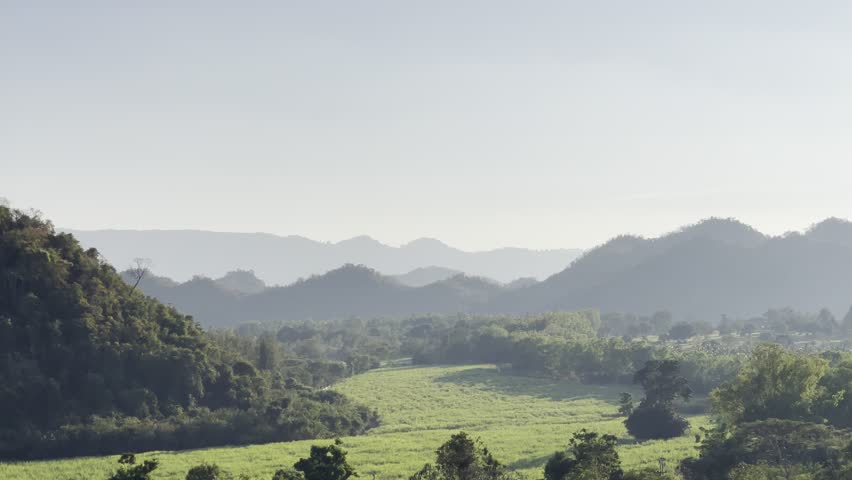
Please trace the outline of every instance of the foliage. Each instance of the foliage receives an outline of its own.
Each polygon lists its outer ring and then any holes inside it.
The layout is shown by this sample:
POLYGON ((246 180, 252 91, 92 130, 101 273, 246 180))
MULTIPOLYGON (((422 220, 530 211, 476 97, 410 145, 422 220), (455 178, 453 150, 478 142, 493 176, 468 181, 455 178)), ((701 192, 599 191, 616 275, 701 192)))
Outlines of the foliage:
POLYGON ((641 385, 645 393, 644 404, 656 406, 670 406, 675 399, 680 398, 688 401, 693 393, 686 379, 680 375, 680 366, 678 360, 652 360, 646 362, 645 366, 634 374, 634 383, 641 385))
POLYGON ((339 447, 343 443, 338 439, 331 445, 324 447, 313 445, 310 450, 310 456, 307 458, 302 458, 294 464, 294 468, 303 474, 305 480, 346 480, 352 476, 357 476, 354 470, 348 463, 346 459, 346 452, 339 447))
POLYGON ((827 474, 841 470, 848 462, 843 453, 852 436, 849 431, 839 430, 829 426, 799 421, 771 419, 741 424, 732 429, 721 427, 707 434, 700 445, 700 458, 686 460, 681 467, 689 479, 725 480, 735 468, 744 479, 776 469, 791 471, 796 468, 816 465, 827 474), (748 469, 742 465, 755 466, 748 469))
POLYGON ((631 393, 626 392, 622 392, 619 401, 619 406, 618 413, 623 416, 630 416, 634 410, 634 406, 631 393))
MULTIPOLYGON (((350 463, 363 479, 389 480, 409 477, 427 462, 434 463, 435 449, 461 428, 481 438, 496 458, 526 478, 540 478, 547 459, 559 445, 566 443, 566 433, 585 428, 628 439, 622 418, 617 418, 617 401, 625 386, 588 385, 544 377, 530 377, 499 371, 492 365, 467 365, 463 366, 398 367, 375 370, 343 380, 335 389, 358 403, 371 405, 382 414, 382 424, 363 436, 343 437, 350 463)), ((189 468, 205 461, 214 461, 222 468, 235 474, 245 473, 255 480, 269 480, 277 470, 290 466, 307 452, 316 439, 282 443, 222 447, 172 452, 155 473, 157 480, 183 480, 189 468)), ((115 457, 89 457, 51 461, 0 463, 0 479, 41 480, 52 478, 74 480, 105 479, 114 469, 115 457)), ((682 437, 670 440, 620 444, 618 450, 624 469, 656 467, 658 458, 665 457, 674 465, 695 452, 693 437, 682 437)), ((694 428, 708 423, 705 416, 688 417, 694 428)), ((143 454, 140 459, 151 458, 153 454, 143 454)))
POLYGON ((714 409, 724 422, 733 424, 771 418, 794 419, 811 419, 814 415, 814 408, 822 392, 819 383, 829 368, 826 361, 815 356, 795 354, 778 345, 764 344, 754 350, 748 362, 733 381, 722 386, 713 393, 712 398, 714 409))
POLYGON ((691 323, 687 322, 678 322, 672 326, 668 333, 668 337, 675 340, 685 340, 690 338, 696 335, 696 330, 695 326, 691 323))
POLYGON ((285 469, 279 469, 272 475, 272 480, 304 480, 304 477, 302 473, 297 471, 285 469))
POLYGON ((614 435, 603 435, 583 429, 573 434, 567 452, 557 452, 550 458, 545 466, 544 473, 546 480, 579 480, 583 479, 620 480, 623 474, 620 459, 616 451, 617 439, 614 435))
POLYGON ((682 436, 686 431, 689 426, 689 422, 684 418, 674 413, 671 407, 667 407, 656 405, 648 405, 641 403, 625 421, 625 425, 629 433, 638 439, 642 440, 653 439, 667 439, 682 436))
POLYGON ((437 450, 435 464, 427 464, 410 478, 414 480, 499 480, 511 478, 510 474, 502 464, 496 460, 479 439, 474 439, 464 432, 460 432, 455 434, 437 450))
POLYGON ((150 474, 157 469, 159 464, 156 459, 146 460, 137 465, 135 455, 129 454, 123 454, 118 462, 122 465, 115 473, 110 476, 108 480, 150 480, 150 474))
POLYGON ((284 372, 264 370, 275 362, 269 354, 264 365, 257 365, 205 334, 194 320, 140 293, 125 283, 94 249, 84 251, 70 234, 55 233, 49 222, 0 206, 0 412, 0 458, 36 458, 172 448, 190 448, 228 443, 245 443, 308 438, 319 435, 360 433, 376 424, 376 417, 368 408, 355 405, 332 393, 286 388, 284 372))
POLYGON ((688 421, 678 415, 674 412, 673 403, 675 399, 689 400, 692 392, 686 379, 679 374, 679 363, 674 360, 653 360, 647 362, 643 368, 635 373, 634 382, 640 384, 644 388, 645 396, 637 408, 633 409, 625 422, 628 431, 635 437, 639 439, 662 439, 673 438, 684 434, 689 425, 688 421))
POLYGON ((203 463, 192 468, 188 471, 185 480, 223 480, 225 476, 224 472, 215 464, 211 464, 203 463))

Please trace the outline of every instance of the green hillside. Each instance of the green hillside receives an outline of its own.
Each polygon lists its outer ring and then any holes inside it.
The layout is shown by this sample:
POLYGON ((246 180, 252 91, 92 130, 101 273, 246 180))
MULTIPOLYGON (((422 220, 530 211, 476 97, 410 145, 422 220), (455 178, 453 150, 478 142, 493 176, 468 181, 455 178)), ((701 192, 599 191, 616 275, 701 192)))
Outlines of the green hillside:
MULTIPOLYGON (((391 479, 408 477, 433 457, 433 451, 453 433, 462 429, 481 437, 498 459, 530 478, 539 478, 546 458, 565 445, 572 432, 584 427, 616 435, 624 440, 619 449, 626 468, 642 464, 656 465, 661 456, 673 466, 683 457, 694 454, 694 440, 691 435, 668 441, 635 442, 628 437, 620 418, 616 416, 616 400, 623 387, 594 386, 502 374, 492 365, 446 367, 401 367, 376 370, 345 380, 335 388, 357 402, 377 407, 384 423, 366 435, 342 439, 351 461, 363 478, 391 479)), ((205 461, 214 462, 234 473, 248 473, 254 478, 268 479, 277 468, 291 466, 298 457, 306 455, 311 444, 324 443, 320 439, 263 445, 145 454, 143 458, 158 457, 163 465, 154 475, 155 479, 182 479, 189 467, 205 461)), ((0 465, 0 478, 25 480, 62 479, 101 479, 116 466, 116 456, 0 465)), ((704 417, 692 417, 693 430, 707 421, 704 417)))
POLYGON ((236 348, 204 333, 196 321, 128 286, 95 249, 83 250, 72 235, 57 233, 48 221, 0 205, 0 413, 0 459, 31 459, 119 453, 130 450, 179 449, 292 440, 363 432, 375 422, 370 410, 329 392, 316 391, 288 380, 300 378, 300 368, 278 368, 269 349, 266 363, 254 362, 236 348))

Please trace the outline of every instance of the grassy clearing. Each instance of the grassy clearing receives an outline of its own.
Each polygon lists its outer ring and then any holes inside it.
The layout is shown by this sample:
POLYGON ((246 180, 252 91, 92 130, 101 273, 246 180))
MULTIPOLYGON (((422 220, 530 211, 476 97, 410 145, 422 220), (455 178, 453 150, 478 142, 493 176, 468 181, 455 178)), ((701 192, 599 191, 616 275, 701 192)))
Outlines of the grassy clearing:
MULTIPOLYGON (((543 464, 554 451, 564 447, 571 433, 584 427, 623 438, 619 451, 626 468, 657 465, 657 458, 666 458, 670 466, 695 453, 692 435, 668 441, 637 442, 628 436, 616 411, 617 397, 624 387, 593 386, 501 374, 491 365, 476 366, 384 368, 348 379, 335 388, 356 400, 377 407, 382 417, 383 425, 364 436, 343 438, 351 462, 362 478, 391 479, 407 478, 433 457, 434 450, 454 432, 462 429, 480 436, 498 459, 530 478, 541 478, 543 464)), ((311 444, 326 443, 320 440, 175 452, 155 452, 144 454, 140 458, 158 457, 162 465, 154 479, 182 480, 190 467, 203 462, 214 462, 234 473, 246 473, 257 479, 269 479, 276 469, 291 465, 301 456, 305 456, 311 444)), ((104 479, 115 468, 117 456, 53 461, 0 464, 0 479, 31 480, 59 479, 90 480, 104 479)), ((706 417, 690 417, 694 431, 707 422, 706 417)))

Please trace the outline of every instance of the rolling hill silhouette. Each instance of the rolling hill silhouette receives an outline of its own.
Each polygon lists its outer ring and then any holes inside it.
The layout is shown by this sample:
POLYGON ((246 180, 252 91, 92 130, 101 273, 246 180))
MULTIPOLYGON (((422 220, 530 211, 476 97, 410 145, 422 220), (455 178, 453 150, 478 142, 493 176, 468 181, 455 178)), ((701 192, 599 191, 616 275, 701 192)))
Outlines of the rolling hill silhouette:
POLYGON ((215 278, 236 270, 251 270, 268 285, 288 285, 297 280, 330 271, 346 264, 367 265, 386 275, 399 275, 420 268, 437 266, 469 275, 491 278, 501 282, 509 282, 520 277, 544 278, 562 269, 581 253, 580 249, 538 250, 507 248, 477 252, 462 251, 434 239, 421 238, 399 247, 388 246, 364 235, 336 243, 320 242, 297 236, 279 236, 262 233, 227 233, 187 230, 113 230, 79 231, 65 229, 85 246, 97 248, 106 259, 120 270, 131 264, 134 258, 150 258, 158 274, 181 281, 200 275, 215 278))
POLYGON ((139 286, 147 293, 175 305, 209 325, 228 325, 251 320, 316 319, 349 317, 400 316, 429 313, 444 314, 462 313, 520 314, 554 310, 592 309, 649 314, 665 308, 680 317, 716 321, 721 315, 744 316, 759 315, 771 307, 787 306, 808 312, 826 307, 841 315, 852 305, 852 223, 831 218, 804 231, 771 238, 736 220, 712 218, 656 238, 619 236, 577 258, 565 269, 540 282, 527 280, 505 286, 484 278, 456 275, 420 286, 411 286, 364 266, 348 265, 285 286, 268 288, 252 295, 225 289, 215 281, 199 278, 178 285, 158 278, 147 279, 139 286))

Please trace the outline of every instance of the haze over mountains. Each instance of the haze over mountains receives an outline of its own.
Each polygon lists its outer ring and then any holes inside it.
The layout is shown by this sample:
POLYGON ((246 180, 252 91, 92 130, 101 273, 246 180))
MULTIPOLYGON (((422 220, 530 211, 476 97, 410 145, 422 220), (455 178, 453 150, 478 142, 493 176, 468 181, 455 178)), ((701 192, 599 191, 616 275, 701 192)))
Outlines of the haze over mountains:
MULTIPOLYGON (((825 306, 841 316, 852 304, 852 222, 831 218, 804 232, 771 238, 733 219, 709 219, 655 239, 621 235, 588 252, 542 282, 527 279, 505 285, 486 278, 457 274, 423 285, 424 271, 416 271, 404 277, 409 284, 363 265, 346 265, 284 287, 267 288, 252 294, 240 293, 218 281, 200 277, 182 284, 156 278, 144 280, 140 289, 191 314, 207 325, 229 325, 252 320, 282 320, 415 315, 430 313, 453 314, 462 312, 504 314, 592 308, 605 312, 651 313, 667 309, 679 317, 715 321, 722 315, 745 317, 759 315, 771 307, 790 307, 804 311, 816 311, 825 306)), ((453 271, 426 269, 447 276, 453 271)))
MULTIPOLYGON (((270 285, 287 285, 299 279, 327 272, 346 264, 363 264, 387 275, 401 275, 420 268, 434 267, 509 282, 521 277, 545 278, 561 270, 581 253, 580 249, 536 250, 505 248, 480 252, 467 252, 449 246, 435 239, 422 238, 398 247, 388 246, 364 235, 335 243, 324 243, 297 236, 284 237, 262 233, 227 233, 187 230, 112 230, 80 231, 64 229, 76 237, 84 247, 95 247, 111 263, 121 270, 138 257, 152 259, 154 272, 174 280, 185 281, 196 275, 219 277, 234 270, 253 270, 259 278, 270 285)), ((434 269, 418 273, 423 279, 411 278, 416 284, 424 285, 441 277, 434 269)))

